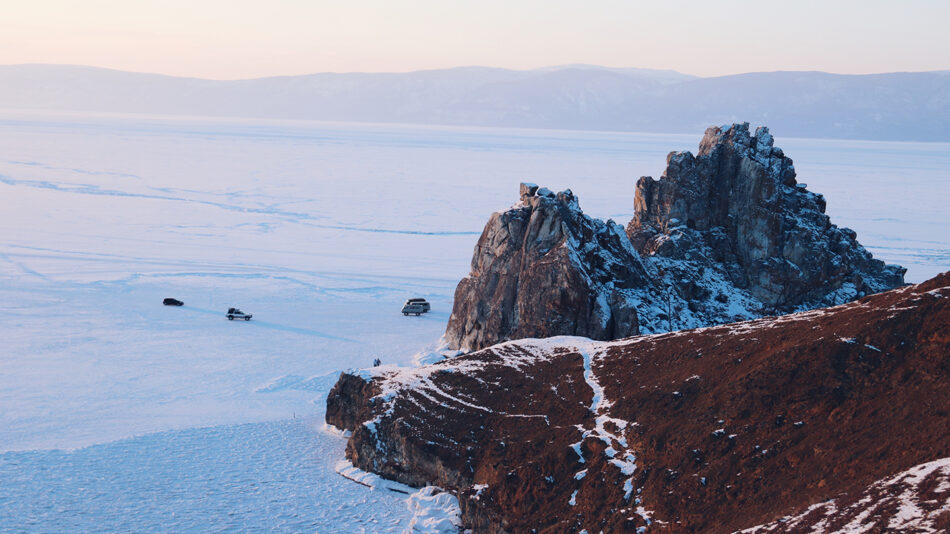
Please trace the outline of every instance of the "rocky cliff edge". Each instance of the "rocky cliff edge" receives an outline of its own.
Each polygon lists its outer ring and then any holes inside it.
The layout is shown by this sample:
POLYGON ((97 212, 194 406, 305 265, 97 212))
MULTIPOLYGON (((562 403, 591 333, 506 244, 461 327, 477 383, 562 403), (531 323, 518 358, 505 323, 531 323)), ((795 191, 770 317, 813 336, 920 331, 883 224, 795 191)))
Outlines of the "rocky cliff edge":
POLYGON ((950 305, 950 272, 922 284, 895 289, 831 308, 702 329, 603 342, 573 337, 515 341, 415 369, 384 369, 344 374, 329 395, 327 422, 353 431, 345 454, 357 466, 412 485, 436 484, 459 496, 464 526, 479 532, 629 532, 638 531, 726 533, 745 528, 765 532, 844 531, 937 532, 950 528, 950 305))

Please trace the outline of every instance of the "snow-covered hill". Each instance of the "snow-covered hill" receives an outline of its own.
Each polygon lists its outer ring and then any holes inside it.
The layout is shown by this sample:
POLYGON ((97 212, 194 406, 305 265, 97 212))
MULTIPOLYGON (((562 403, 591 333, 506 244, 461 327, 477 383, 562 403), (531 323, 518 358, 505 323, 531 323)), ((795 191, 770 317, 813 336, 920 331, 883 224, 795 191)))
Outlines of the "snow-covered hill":
POLYGON ((709 125, 745 121, 767 125, 784 136, 887 140, 950 141, 950 77, 941 72, 841 75, 818 72, 770 72, 699 78, 671 71, 640 69, 616 69, 587 65, 570 65, 523 71, 477 67, 398 73, 329 73, 228 81, 201 80, 68 65, 0 65, 0 109, 29 109, 374 122, 681 133, 701 131, 709 125))

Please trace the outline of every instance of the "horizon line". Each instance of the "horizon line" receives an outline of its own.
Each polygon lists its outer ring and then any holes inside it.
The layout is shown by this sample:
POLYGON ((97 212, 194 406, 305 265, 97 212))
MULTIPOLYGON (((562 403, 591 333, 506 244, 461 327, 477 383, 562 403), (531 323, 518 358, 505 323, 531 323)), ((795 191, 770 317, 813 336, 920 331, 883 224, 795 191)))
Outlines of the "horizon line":
POLYGON ((474 69, 499 70, 513 72, 551 71, 577 69, 616 71, 641 71, 659 73, 668 73, 696 79, 712 79, 755 74, 786 73, 817 73, 838 76, 871 76, 893 74, 939 74, 950 73, 950 70, 944 69, 917 71, 895 71, 860 73, 841 73, 818 70, 792 70, 780 69, 768 71, 750 71, 711 76, 702 76, 683 72, 672 69, 662 69, 642 67, 614 67, 594 64, 580 63, 559 64, 520 69, 482 65, 461 65, 450 67, 419 69, 403 71, 320 71, 295 74, 282 74, 241 78, 218 78, 171 74, 157 72, 126 70, 118 68, 84 64, 27 62, 27 63, 0 64, 0 68, 17 67, 61 67, 82 68, 134 74, 209 81, 228 82, 261 80, 268 79, 301 77, 323 75, 398 75, 455 70, 474 69))

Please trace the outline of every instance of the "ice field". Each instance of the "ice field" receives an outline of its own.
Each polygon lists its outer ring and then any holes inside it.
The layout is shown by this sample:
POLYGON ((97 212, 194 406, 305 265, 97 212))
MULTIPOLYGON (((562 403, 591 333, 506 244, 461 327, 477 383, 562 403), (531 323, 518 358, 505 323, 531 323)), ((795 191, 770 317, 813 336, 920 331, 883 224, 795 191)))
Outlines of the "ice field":
MULTIPOLYGON (((325 396, 341 369, 367 366, 377 356, 385 363, 411 365, 415 353, 436 345, 448 319, 455 285, 468 271, 473 247, 489 214, 516 202, 519 181, 532 181, 556 190, 571 187, 587 214, 626 223, 632 213, 634 185, 640 175, 660 176, 669 150, 695 150, 702 135, 668 135, 50 114, 0 113, 0 335, 0 532, 271 530, 325 532, 403 532, 414 518, 404 494, 369 489, 342 478, 333 468, 343 455, 345 438, 322 429, 325 396), (398 313, 404 299, 427 296, 434 310, 418 319, 398 313), (227 321, 223 312, 232 305, 254 314, 253 321, 227 321), (184 300, 182 308, 161 306, 164 296, 184 300)), ((800 182, 825 195, 833 222, 856 229, 860 241, 880 259, 908 267, 907 281, 918 282, 950 268, 950 144, 788 139, 775 130, 776 144, 795 160, 800 182)))

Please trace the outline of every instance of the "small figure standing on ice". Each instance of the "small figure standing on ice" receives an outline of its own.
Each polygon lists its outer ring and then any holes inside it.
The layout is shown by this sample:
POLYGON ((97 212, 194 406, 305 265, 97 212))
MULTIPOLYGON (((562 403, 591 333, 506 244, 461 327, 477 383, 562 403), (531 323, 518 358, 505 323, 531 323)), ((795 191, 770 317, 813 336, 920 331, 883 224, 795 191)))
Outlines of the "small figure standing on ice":
POLYGON ((375 358, 373 361, 373 367, 377 367, 381 365, 381 361, 379 358, 375 358))

